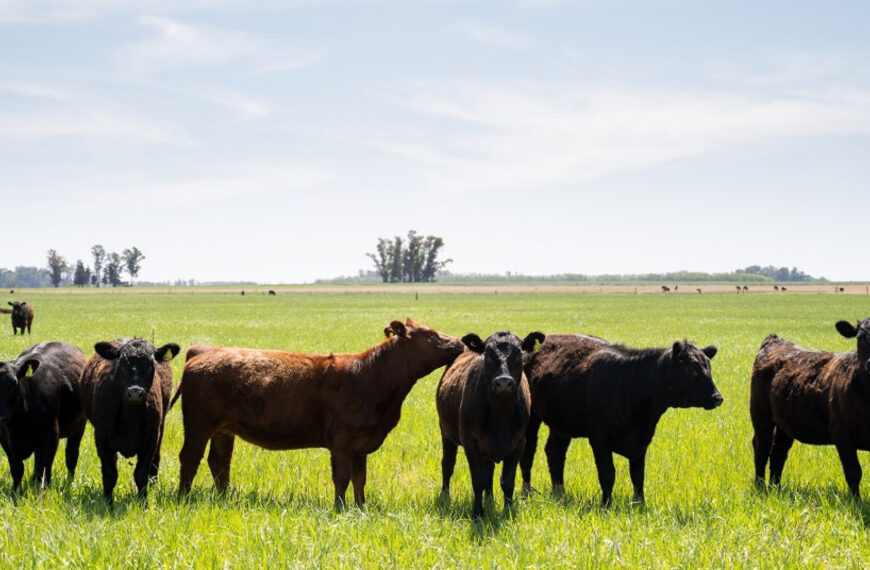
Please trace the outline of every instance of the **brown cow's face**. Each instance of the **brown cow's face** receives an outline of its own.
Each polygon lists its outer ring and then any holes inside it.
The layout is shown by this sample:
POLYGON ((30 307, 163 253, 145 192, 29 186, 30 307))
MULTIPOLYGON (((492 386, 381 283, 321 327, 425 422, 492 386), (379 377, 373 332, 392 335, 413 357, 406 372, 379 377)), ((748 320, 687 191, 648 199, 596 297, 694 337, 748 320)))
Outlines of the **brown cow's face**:
POLYGON ((157 349, 150 343, 141 339, 134 339, 126 342, 117 347, 107 342, 97 343, 95 349, 104 359, 116 361, 116 372, 115 381, 119 383, 124 395, 125 402, 132 405, 143 405, 154 381, 155 368, 158 363, 170 360, 181 350, 177 344, 168 344, 157 349))
POLYGON ((847 338, 856 338, 857 342, 856 350, 859 361, 865 373, 870 373, 870 318, 858 321, 855 327, 846 321, 840 321, 836 323, 836 328, 841 335, 847 338))
POLYGON ((706 409, 713 409, 721 405, 724 399, 715 386, 712 379, 710 362, 717 352, 716 346, 710 346, 700 349, 691 342, 676 342, 671 350, 672 369, 667 388, 669 392, 673 407, 702 407, 706 409))
POLYGON ((427 367, 439 367, 449 362, 464 351, 463 343, 458 339, 440 332, 425 325, 407 319, 404 324, 399 321, 394 321, 384 330, 387 337, 395 336, 399 338, 399 342, 408 343, 414 353, 415 359, 427 367))

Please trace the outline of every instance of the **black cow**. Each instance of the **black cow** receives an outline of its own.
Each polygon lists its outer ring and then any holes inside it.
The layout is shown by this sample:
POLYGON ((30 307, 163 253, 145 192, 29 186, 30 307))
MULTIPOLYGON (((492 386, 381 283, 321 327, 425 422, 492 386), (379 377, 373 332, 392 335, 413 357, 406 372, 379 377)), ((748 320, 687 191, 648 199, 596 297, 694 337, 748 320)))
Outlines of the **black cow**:
POLYGON ((172 388, 172 372, 169 361, 179 353, 180 347, 172 342, 157 348, 143 339, 122 339, 109 342, 98 342, 94 347, 96 352, 88 361, 82 374, 81 385, 81 401, 84 412, 93 425, 96 447, 101 463, 103 487, 106 499, 111 505, 118 474, 116 463, 118 451, 125 457, 137 456, 134 478, 141 498, 146 498, 149 479, 157 477, 165 419, 172 388))
POLYGON ((702 349, 686 341, 674 343, 672 347, 640 349, 610 344, 600 338, 583 335, 548 335, 540 351, 530 356, 525 367, 532 396, 532 416, 529 422, 526 447, 521 463, 524 491, 531 491, 531 470, 537 443, 537 434, 542 421, 550 427, 550 434, 545 448, 554 494, 564 492, 564 462, 571 438, 587 437, 593 452, 605 507, 610 504, 615 475, 612 453, 617 453, 627 458, 636 501, 644 502, 645 455, 660 417, 671 407, 701 407, 712 409, 722 404, 723 398, 716 388, 711 377, 710 360, 718 351, 713 345, 702 349))
POLYGON ((17 334, 17 329, 21 328, 21 334, 24 335, 25 326, 29 335, 30 334, 34 313, 32 306, 25 301, 21 302, 8 302, 12 307, 11 319, 13 331, 13 335, 17 334))
POLYGON ((850 492, 857 498, 862 474, 856 450, 870 450, 870 317, 854 325, 843 320, 836 323, 836 330, 845 338, 857 338, 856 351, 837 353, 807 350, 771 333, 763 342, 753 365, 750 389, 750 414, 754 430, 753 443, 757 484, 763 484, 766 466, 769 459, 771 484, 779 485, 786 458, 795 440, 814 445, 836 445, 850 492))
POLYGON ((491 335, 484 343, 477 334, 470 333, 461 339, 469 347, 445 371, 437 387, 436 401, 443 446, 442 467, 442 497, 449 498, 449 483, 454 470, 458 446, 462 444, 470 468, 474 496, 472 516, 478 518, 483 515, 483 493, 492 496, 495 463, 503 462, 501 483, 506 509, 512 505, 517 465, 523 449, 530 408, 530 398, 528 386, 523 370, 523 350, 533 350, 536 342, 543 342, 544 336, 540 333, 532 333, 525 344, 514 334, 503 331, 491 335))
POLYGON ((0 362, 0 442, 8 458, 14 491, 19 491, 24 471, 24 461, 34 454, 34 478, 43 488, 50 484, 52 467, 60 438, 67 438, 65 453, 67 469, 71 480, 77 465, 80 444, 86 423, 79 400, 79 381, 86 359, 84 353, 75 346, 60 342, 44 342, 24 350, 14 362, 0 362))

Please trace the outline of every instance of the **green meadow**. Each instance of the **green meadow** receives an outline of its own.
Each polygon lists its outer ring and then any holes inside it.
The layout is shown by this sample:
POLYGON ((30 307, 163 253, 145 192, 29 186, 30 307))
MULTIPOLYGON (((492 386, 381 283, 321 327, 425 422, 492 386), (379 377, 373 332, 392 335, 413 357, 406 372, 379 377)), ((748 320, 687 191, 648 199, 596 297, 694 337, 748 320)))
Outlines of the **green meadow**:
MULTIPOLYGON (((471 489, 467 466, 461 452, 452 484, 453 503, 439 503, 441 448, 433 394, 442 370, 420 380, 405 402, 400 423, 368 461, 367 507, 334 511, 328 454, 325 450, 267 451, 237 441, 232 467, 232 492, 216 495, 204 460, 189 497, 177 500, 178 454, 183 438, 180 405, 169 412, 159 477, 145 504, 136 499, 132 462, 121 458, 114 510, 103 503, 100 472, 90 426, 85 436, 77 476, 68 482, 61 448, 55 460, 53 486, 43 494, 29 484, 21 496, 13 498, 7 463, 0 470, 0 565, 5 568, 108 567, 263 567, 438 568, 713 567, 863 567, 870 558, 870 504, 850 501, 835 449, 795 444, 785 467, 783 488, 764 491, 754 489, 747 387, 753 358, 762 339, 772 331, 807 347, 837 351, 854 350, 854 341, 839 337, 833 323, 870 316, 870 296, 823 294, 599 294, 535 292, 506 294, 428 293, 424 286, 419 293, 349 294, 296 293, 273 296, 188 291, 83 294, 29 291, 14 296, 36 307, 32 336, 13 337, 7 314, 0 320, 0 360, 13 360, 24 348, 44 340, 65 340, 92 354, 94 342, 126 336, 181 344, 183 353, 172 362, 176 384, 182 372, 184 351, 192 342, 312 352, 359 352, 380 341, 388 321, 410 317, 454 336, 508 329, 522 336, 531 331, 588 333, 633 346, 668 346, 680 338, 720 348, 712 364, 714 381, 726 400, 718 410, 669 410, 661 420, 647 457, 646 506, 632 505, 627 461, 618 456, 613 506, 603 510, 592 454, 585 440, 574 440, 566 464, 566 496, 552 498, 543 447, 547 431, 543 426, 532 480, 539 493, 518 501, 514 511, 503 514, 500 488, 481 523, 470 521, 471 489)), ((865 479, 861 491, 870 501, 870 483, 865 479)), ((32 459, 28 460, 25 477, 32 474, 32 459)))

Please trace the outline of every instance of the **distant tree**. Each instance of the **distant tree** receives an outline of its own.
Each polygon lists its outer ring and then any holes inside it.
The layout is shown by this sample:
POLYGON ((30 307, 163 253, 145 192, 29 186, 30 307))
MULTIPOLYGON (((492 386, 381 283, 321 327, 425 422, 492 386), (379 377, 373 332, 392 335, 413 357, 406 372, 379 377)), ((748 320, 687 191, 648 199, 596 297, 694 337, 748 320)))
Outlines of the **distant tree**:
POLYGON ((48 259, 47 261, 51 282, 54 287, 58 287, 62 281, 65 275, 69 270, 69 266, 65 259, 52 249, 47 252, 48 259))
POLYGON ((122 258, 126 269, 131 278, 131 285, 134 278, 138 276, 138 273, 141 268, 141 261, 145 259, 145 257, 139 249, 135 246, 130 249, 126 249, 123 251, 122 258))
POLYGON ((92 247, 91 251, 94 260, 93 267, 94 274, 97 278, 94 284, 99 288, 100 281, 99 277, 100 277, 104 262, 106 258, 106 252, 102 245, 96 245, 92 247))
POLYGON ((103 272, 102 283, 116 287, 123 283, 121 279, 122 263, 121 256, 115 252, 111 252, 106 255, 106 260, 103 272))
POLYGON ((407 242, 397 235, 391 240, 379 237, 375 253, 366 254, 373 260, 377 272, 383 282, 418 282, 435 281, 438 271, 453 260, 439 260, 438 256, 444 244, 443 238, 435 236, 422 236, 412 229, 407 236, 407 242))
POLYGON ((77 259, 73 276, 73 284, 77 286, 82 287, 88 285, 90 281, 89 269, 86 269, 82 261, 77 259))

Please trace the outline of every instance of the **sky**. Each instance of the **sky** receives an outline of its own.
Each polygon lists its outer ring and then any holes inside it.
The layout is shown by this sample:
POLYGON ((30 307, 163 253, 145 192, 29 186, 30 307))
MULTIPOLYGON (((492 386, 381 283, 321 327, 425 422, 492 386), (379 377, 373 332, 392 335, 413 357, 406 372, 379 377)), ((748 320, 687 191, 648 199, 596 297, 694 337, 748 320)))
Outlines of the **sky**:
POLYGON ((861 242, 870 209, 870 6, 866 1, 538 0, 280 0, 0 0, 0 207, 4 211, 0 267, 45 266, 47 250, 90 264, 93 244, 118 252, 135 245, 145 254, 138 280, 254 281, 264 283, 303 283, 374 268, 367 256, 379 238, 416 232, 443 237, 450 270, 459 273, 600 274, 680 271, 729 271, 755 264, 793 267, 834 280, 870 280, 861 242))

